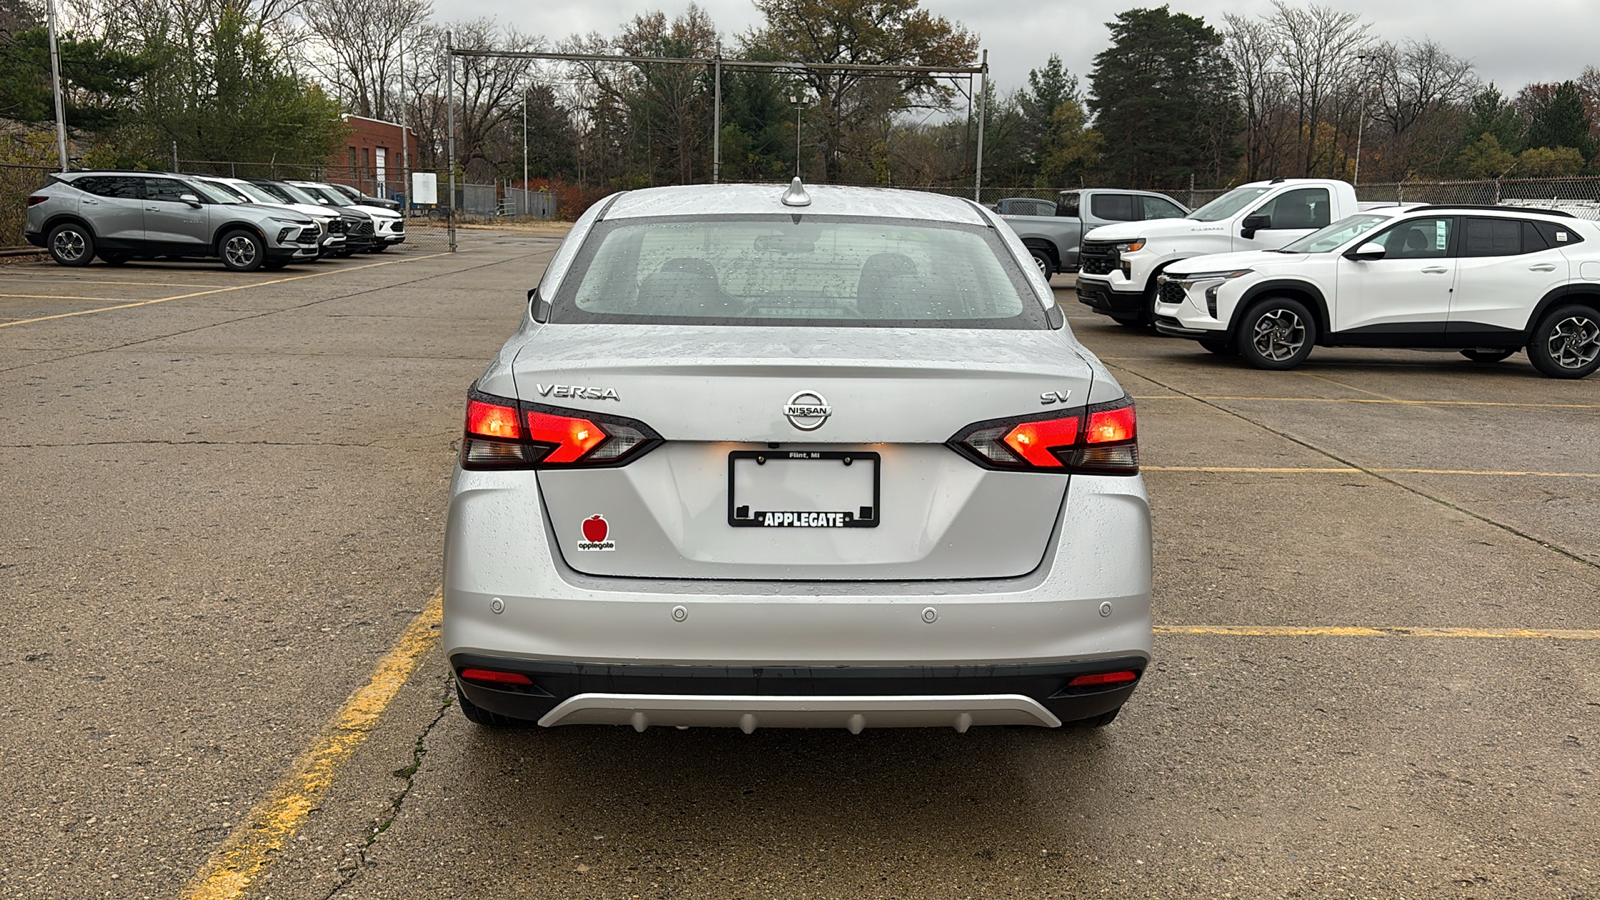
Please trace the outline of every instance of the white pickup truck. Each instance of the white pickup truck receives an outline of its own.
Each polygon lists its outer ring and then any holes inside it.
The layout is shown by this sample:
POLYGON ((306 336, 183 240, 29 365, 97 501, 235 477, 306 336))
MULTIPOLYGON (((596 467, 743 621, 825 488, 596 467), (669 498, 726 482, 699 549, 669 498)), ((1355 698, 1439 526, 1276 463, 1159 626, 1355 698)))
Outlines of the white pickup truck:
POLYGON ((1361 209, 1353 187, 1346 182, 1328 179, 1277 179, 1246 184, 1231 190, 1183 218, 1118 223, 1094 229, 1082 240, 1076 288, 1080 302, 1126 326, 1153 325, 1158 275, 1170 264, 1195 256, 1250 250, 1276 249, 1361 209))

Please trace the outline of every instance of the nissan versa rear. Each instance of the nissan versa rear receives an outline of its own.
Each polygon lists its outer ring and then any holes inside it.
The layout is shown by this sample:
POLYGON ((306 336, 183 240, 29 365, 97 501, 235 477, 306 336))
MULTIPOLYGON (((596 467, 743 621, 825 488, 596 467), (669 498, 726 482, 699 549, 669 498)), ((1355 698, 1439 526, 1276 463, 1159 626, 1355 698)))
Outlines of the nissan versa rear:
POLYGON ((957 198, 888 190, 800 185, 686 186, 617 193, 581 216, 530 296, 526 319, 471 388, 451 495, 444 561, 444 643, 465 715, 480 724, 778 727, 863 727, 1109 724, 1137 686, 1149 663, 1151 532, 1132 402, 1103 365, 1074 339, 1027 250, 992 212, 957 198))

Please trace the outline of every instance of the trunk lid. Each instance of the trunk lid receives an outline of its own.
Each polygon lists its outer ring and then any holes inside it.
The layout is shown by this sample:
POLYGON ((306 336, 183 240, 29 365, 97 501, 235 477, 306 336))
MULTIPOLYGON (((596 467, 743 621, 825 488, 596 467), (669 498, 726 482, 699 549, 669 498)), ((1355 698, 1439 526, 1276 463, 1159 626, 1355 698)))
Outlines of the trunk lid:
POLYGON ((1066 475, 985 470, 943 445, 971 422, 1049 412, 1040 395, 1055 391, 1070 397, 1058 410, 1081 406, 1089 396, 1093 372, 1064 331, 932 329, 561 325, 538 329, 519 348, 513 368, 517 395, 526 402, 635 418, 655 429, 667 443, 623 467, 539 471, 538 479, 555 542, 567 563, 583 573, 614 576, 822 580, 990 578, 1024 575, 1040 564, 1067 491, 1066 475), (790 514, 790 519, 769 523, 764 513, 790 514))

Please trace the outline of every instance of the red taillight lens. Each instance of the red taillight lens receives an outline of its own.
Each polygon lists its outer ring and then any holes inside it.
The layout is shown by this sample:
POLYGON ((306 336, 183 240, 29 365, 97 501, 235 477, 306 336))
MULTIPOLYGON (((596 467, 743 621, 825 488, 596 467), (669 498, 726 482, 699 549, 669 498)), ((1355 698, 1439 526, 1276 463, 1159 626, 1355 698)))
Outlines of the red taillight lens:
POLYGON ((461 679, 472 682, 492 686, 531 686, 533 683, 530 677, 522 673, 476 668, 462 668, 458 674, 461 679))
POLYGON ((517 412, 514 406, 501 406, 478 400, 469 400, 467 415, 466 431, 469 435, 508 440, 518 440, 521 436, 517 412))
POLYGON ((1080 420, 1076 416, 1068 418, 1054 419, 1019 423, 1005 436, 1004 443, 1030 465, 1045 468, 1061 468, 1065 465, 1053 450, 1069 447, 1077 442, 1080 420))
POLYGON ((604 429, 587 419, 536 412, 528 412, 529 437, 534 443, 549 448, 539 461, 552 464, 570 463, 578 460, 609 437, 604 429))
POLYGON ((1139 673, 1132 670, 1117 671, 1076 676, 1069 681, 1066 687, 1071 688, 1085 688, 1130 683, 1138 679, 1139 673))
POLYGON ((470 394, 460 464, 466 469, 517 468, 544 468, 574 466, 613 466, 625 464, 660 443, 660 436, 643 424, 631 419, 532 405, 475 391, 470 394))
POLYGON ((30 195, 27 199, 27 206, 30 206, 45 202, 49 197, 42 195, 30 195))
POLYGON ((1138 472, 1136 415, 1131 400, 1123 400, 1081 408, 1068 415, 1041 416, 974 423, 947 443, 985 468, 1130 475, 1138 472))

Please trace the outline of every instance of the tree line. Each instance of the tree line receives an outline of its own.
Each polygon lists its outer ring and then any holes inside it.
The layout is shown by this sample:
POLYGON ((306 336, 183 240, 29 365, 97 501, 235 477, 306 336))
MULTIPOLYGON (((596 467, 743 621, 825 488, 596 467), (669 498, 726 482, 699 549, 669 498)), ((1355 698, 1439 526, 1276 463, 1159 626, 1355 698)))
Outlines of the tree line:
MULTIPOLYGON (((779 180, 799 168, 810 181, 917 186, 970 186, 977 159, 977 107, 983 105, 985 183, 1043 189, 1100 184, 1175 190, 1216 187, 1269 176, 1328 176, 1375 181, 1532 177, 1600 173, 1600 71, 1591 66, 1559 83, 1527 84, 1510 93, 1480 79, 1471 63, 1430 40, 1386 40, 1358 15, 1334 7, 1277 0, 1263 17, 1227 15, 1215 23, 1162 6, 1130 9, 1108 22, 1109 42, 1081 79, 1052 54, 1030 71, 1026 84, 976 97, 976 78, 821 69, 793 72, 737 67, 739 60, 930 67, 970 67, 978 61, 979 36, 910 0, 753 0, 761 22, 742 34, 726 34, 693 2, 675 17, 659 11, 637 15, 613 32, 549 39, 488 19, 438 23, 428 0, 86 0, 67 9, 60 43, 68 118, 82 165, 165 166, 175 153, 181 159, 317 165, 343 145, 342 113, 407 123, 417 134, 420 167, 444 170, 447 102, 455 98, 459 174, 468 181, 520 180, 524 169, 541 182, 581 186, 589 194, 648 185, 710 181, 712 174, 712 67, 643 62, 555 62, 513 57, 457 57, 451 83, 444 48, 724 59, 720 145, 724 180, 779 180)), ((0 115, 14 132, 52 118, 47 46, 36 0, 0 0, 0 115)), ((40 141, 20 141, 12 153, 40 153, 40 141)))

